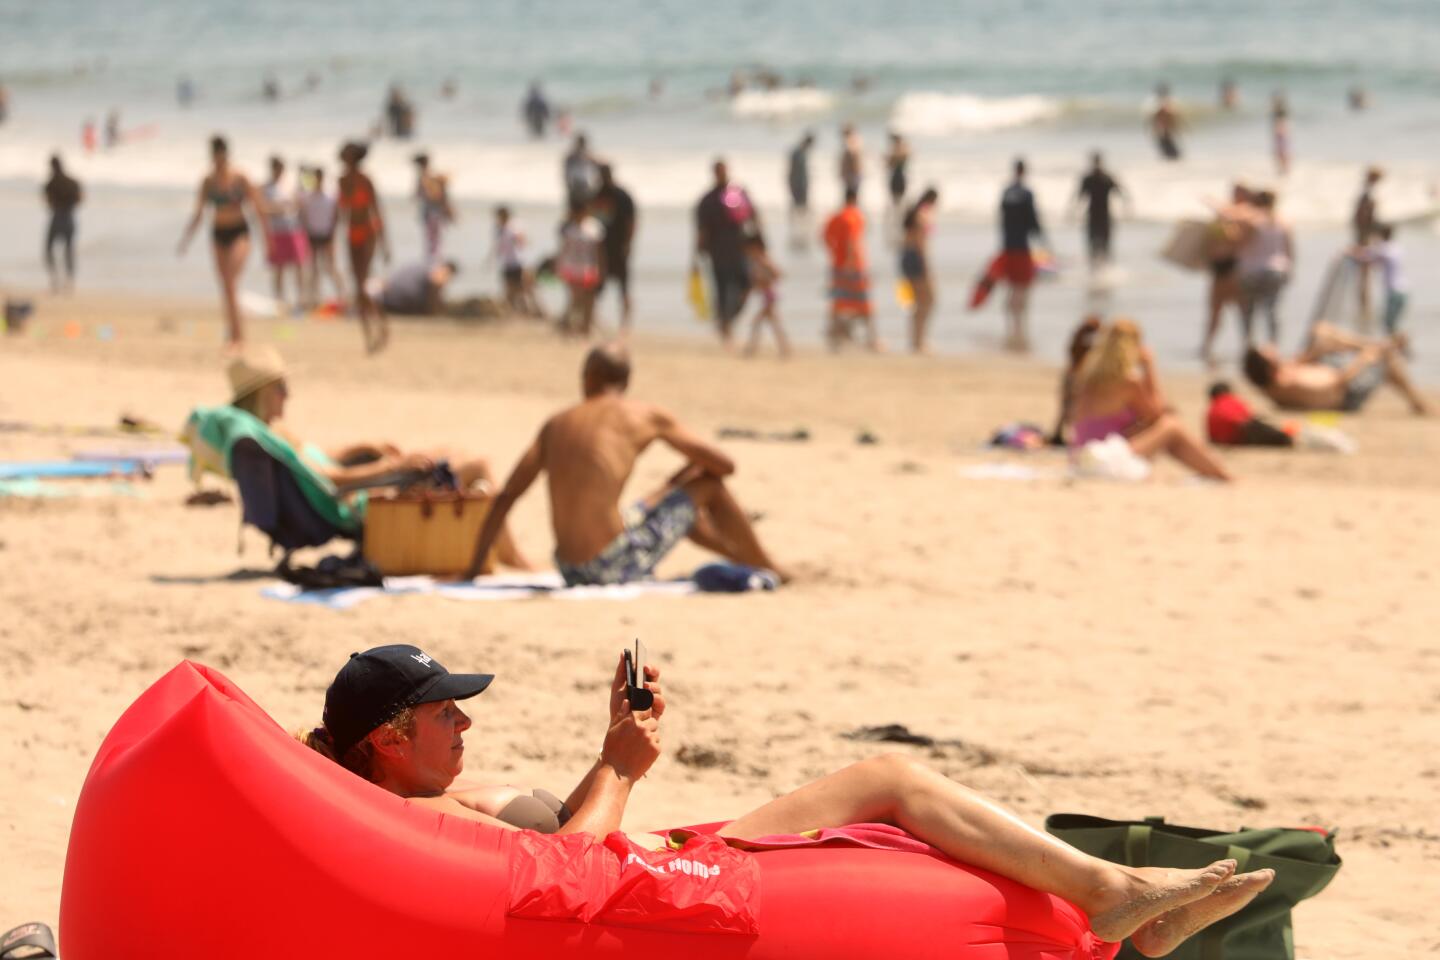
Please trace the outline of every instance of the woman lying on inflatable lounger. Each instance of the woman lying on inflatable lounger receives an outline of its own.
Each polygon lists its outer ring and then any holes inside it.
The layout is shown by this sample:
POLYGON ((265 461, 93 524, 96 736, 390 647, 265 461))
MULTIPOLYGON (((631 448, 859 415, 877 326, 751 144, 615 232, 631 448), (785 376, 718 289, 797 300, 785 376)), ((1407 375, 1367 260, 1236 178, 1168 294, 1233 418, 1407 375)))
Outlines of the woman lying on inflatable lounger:
MULTIPOLYGON (((770 802, 721 828, 721 836, 747 839, 862 823, 892 823, 956 859, 1066 899, 1086 912, 1096 937, 1113 942, 1127 937, 1145 956, 1163 956, 1196 931, 1240 909, 1272 882, 1273 870, 1234 875, 1235 860, 1221 860, 1201 870, 1126 867, 1095 858, 1032 828, 987 799, 915 761, 893 754, 866 759, 770 802)), ((629 792, 660 755, 659 725, 666 708, 657 669, 647 664, 645 687, 655 694, 652 709, 633 713, 627 700, 623 660, 617 667, 610 695, 610 722, 599 758, 563 805, 525 797, 510 789, 463 787, 454 783, 463 766, 463 734, 472 723, 456 702, 480 694, 495 678, 484 674, 453 674, 413 645, 389 645, 351 655, 326 692, 323 725, 299 736, 307 745, 390 792, 443 812, 513 830, 516 822, 561 833, 585 832, 601 837, 619 828, 629 792)))

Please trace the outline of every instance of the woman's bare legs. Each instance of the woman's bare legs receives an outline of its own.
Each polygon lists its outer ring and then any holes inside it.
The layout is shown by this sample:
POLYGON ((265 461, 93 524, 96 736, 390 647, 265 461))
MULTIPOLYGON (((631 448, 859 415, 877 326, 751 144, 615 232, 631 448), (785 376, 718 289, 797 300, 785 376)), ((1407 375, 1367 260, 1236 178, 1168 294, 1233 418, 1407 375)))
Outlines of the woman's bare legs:
POLYGON ((343 280, 336 261, 334 241, 323 245, 316 253, 314 262, 317 276, 316 289, 317 299, 319 292, 318 272, 321 265, 322 265, 334 288, 337 299, 343 304, 345 300, 345 290, 343 280))
POLYGON ((1148 459, 1163 451, 1171 455, 1201 476, 1222 481, 1231 481, 1231 477, 1217 460, 1197 442, 1173 414, 1166 413, 1134 435, 1128 438, 1132 450, 1139 455, 1148 459))
POLYGON ((782 325, 779 315, 775 311, 771 306, 767 311, 768 319, 773 331, 781 359, 788 359, 791 355, 790 343, 782 325))
POLYGON ((1007 332, 1006 349, 1021 352, 1028 352, 1029 346, 1026 318, 1030 285, 1011 282, 1009 286, 1006 304, 1007 332))
POLYGON ((382 347, 387 336, 384 315, 377 307, 366 288, 374 255, 376 243, 373 237, 358 245, 353 243, 348 246, 355 289, 355 301, 367 352, 373 353, 382 347), (372 319, 376 323, 372 334, 372 319))
POLYGON ((742 351, 742 357, 753 357, 758 350, 762 329, 762 324, 766 313, 763 309, 752 318, 749 337, 742 351))
POLYGON ((227 326, 227 339, 229 344, 238 345, 243 342, 242 316, 238 300, 238 283, 250 250, 249 236, 241 236, 228 246, 214 244, 215 264, 221 287, 223 308, 227 326))
POLYGON ((750 357, 755 355, 758 351, 764 327, 768 325, 773 330, 780 356, 787 359, 790 353, 789 342, 772 305, 766 305, 752 319, 750 335, 743 351, 743 356, 750 357))
POLYGON ((1222 277, 1212 277, 1209 295, 1209 314, 1207 327, 1202 346, 1202 358, 1207 364, 1214 363, 1213 349, 1215 341, 1218 335, 1225 305, 1238 302, 1238 280, 1234 269, 1230 273, 1222 277))
POLYGON ((1210 894, 1234 872, 1234 860, 1219 861, 1202 870, 1124 867, 1091 856, 1029 826, 991 801, 917 762, 895 754, 864 760, 776 799, 722 828, 721 835, 747 839, 866 822, 893 824, 960 861, 1069 900, 1086 913, 1096 936, 1111 943, 1125 938, 1146 923, 1210 894))
POLYGON ((928 276, 910 280, 914 301, 914 307, 911 319, 911 348, 915 354, 925 354, 929 352, 927 340, 929 318, 934 306, 934 292, 928 276))

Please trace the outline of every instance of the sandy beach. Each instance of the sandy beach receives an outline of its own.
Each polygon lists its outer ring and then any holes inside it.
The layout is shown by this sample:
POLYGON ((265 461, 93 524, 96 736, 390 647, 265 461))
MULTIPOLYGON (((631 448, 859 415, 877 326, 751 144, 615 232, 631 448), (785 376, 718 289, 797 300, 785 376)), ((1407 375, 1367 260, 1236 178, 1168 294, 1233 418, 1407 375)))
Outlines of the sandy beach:
MULTIPOLYGON (((803 354, 791 363, 723 357, 709 343, 638 338, 634 394, 668 407, 709 437, 722 427, 810 431, 808 443, 724 441, 740 465, 733 487, 773 553, 799 572, 797 583, 773 594, 604 601, 461 603, 435 596, 380 598, 344 613, 262 598, 263 581, 233 574, 270 568, 262 534, 238 530, 238 507, 188 508, 185 469, 168 465, 126 494, 50 499, 0 498, 0 731, 0 928, 31 919, 56 923, 69 824, 92 755, 117 715, 147 686, 184 657, 220 668, 286 728, 316 723, 326 685, 349 652, 388 641, 419 643, 452 668, 499 674, 475 707, 465 755, 468 775, 566 792, 584 771, 603 737, 606 684, 621 646, 639 635, 663 668, 669 695, 664 756, 632 798, 624 826, 633 830, 727 818, 883 746, 843 738, 856 727, 897 722, 950 745, 905 749, 1013 807, 1032 824, 1062 810, 1119 818, 1159 815, 1194 826, 1337 826, 1344 867, 1331 887, 1294 914, 1298 957, 1418 956, 1440 948, 1431 908, 1439 900, 1440 676, 1433 544, 1440 533, 1440 421, 1415 420, 1389 392, 1340 425, 1361 447, 1356 456, 1269 452, 1226 453, 1236 485, 1196 484, 1170 463, 1145 485, 1067 482, 1060 453, 994 454, 981 444, 1005 422, 1053 418, 1057 360, 803 354), (961 469, 994 462, 1036 467, 1036 480, 969 479, 961 469)), ((389 352, 367 361, 353 323, 258 323, 252 338, 273 341, 290 363, 290 429, 324 446, 374 437, 457 447, 489 457, 503 476, 546 415, 577 397, 581 346, 524 324, 399 323, 389 352)), ((191 406, 227 400, 214 302, 88 295, 61 301, 40 297, 36 332, 0 339, 0 459, 49 459, 125 441, 46 428, 111 426, 126 412, 178 429, 191 406)), ((552 550, 546 501, 537 487, 513 514, 519 543, 535 558, 552 550)), ((1167 377, 1171 402, 1198 429, 1205 381, 1167 377)), ((663 482, 678 460, 657 450, 642 461, 636 496, 663 482)), ((688 573, 705 555, 685 544, 659 570, 688 573)))

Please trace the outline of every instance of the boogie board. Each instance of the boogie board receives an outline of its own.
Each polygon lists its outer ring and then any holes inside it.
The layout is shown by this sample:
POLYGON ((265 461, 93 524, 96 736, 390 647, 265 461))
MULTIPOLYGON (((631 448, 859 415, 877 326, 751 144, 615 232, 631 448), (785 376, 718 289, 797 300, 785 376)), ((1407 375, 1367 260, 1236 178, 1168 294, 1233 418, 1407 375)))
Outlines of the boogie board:
POLYGON ((1170 263, 1186 270, 1199 271, 1207 269, 1210 263, 1208 253, 1210 239, 1211 223, 1193 220, 1184 220, 1177 224, 1169 239, 1161 250, 1160 257, 1170 263))
POLYGON ((977 310, 986 303, 994 287, 1004 275, 1004 256, 1003 253, 996 255, 988 264, 986 268, 978 278, 973 288, 969 306, 971 310, 977 310))

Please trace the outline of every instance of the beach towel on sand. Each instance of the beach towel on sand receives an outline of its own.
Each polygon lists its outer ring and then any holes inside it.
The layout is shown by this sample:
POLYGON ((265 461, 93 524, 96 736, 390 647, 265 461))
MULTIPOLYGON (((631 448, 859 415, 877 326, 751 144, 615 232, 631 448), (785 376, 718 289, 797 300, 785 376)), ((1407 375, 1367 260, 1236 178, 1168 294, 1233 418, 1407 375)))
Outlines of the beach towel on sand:
POLYGON ((428 576, 386 577, 382 587, 354 587, 306 591, 291 583, 269 585, 261 590, 261 595, 270 599, 313 605, 335 610, 346 610, 376 597, 432 595, 458 601, 486 601, 528 599, 545 597, 569 600, 588 600, 592 599, 629 600, 645 596, 682 596, 698 592, 693 580, 658 581, 650 580, 603 586, 567 587, 558 573, 547 573, 510 573, 481 577, 471 581, 452 582, 438 581, 428 576))
POLYGON ((246 439, 253 440, 291 474, 305 499, 324 520, 342 532, 358 534, 361 529, 365 500, 362 492, 351 502, 342 501, 335 486, 305 461, 293 447, 256 417, 233 406, 195 407, 182 431, 181 439, 191 450, 190 472, 194 480, 207 471, 233 480, 231 455, 236 442, 246 439))

